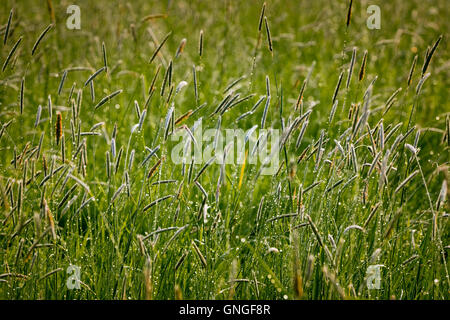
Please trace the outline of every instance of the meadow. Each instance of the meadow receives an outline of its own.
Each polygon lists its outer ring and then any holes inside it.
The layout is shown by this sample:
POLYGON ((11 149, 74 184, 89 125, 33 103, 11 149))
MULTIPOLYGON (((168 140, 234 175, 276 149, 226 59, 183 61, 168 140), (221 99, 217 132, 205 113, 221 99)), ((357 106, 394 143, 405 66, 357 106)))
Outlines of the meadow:
MULTIPOLYGON (((427 299, 448 300, 450 295, 449 259, 450 239, 448 184, 450 176, 450 57, 448 48, 449 8, 447 1, 382 1, 378 0, 344 1, 199 1, 55 1, 7 0, 0 3, 0 277, 0 299, 427 299), (257 143, 270 145, 279 164, 271 174, 262 174, 264 162, 249 163, 253 151, 248 141, 243 161, 220 164, 205 157, 201 162, 176 163, 173 135, 181 132, 189 149, 199 142, 205 129, 257 131, 263 128, 279 131, 278 145, 266 137, 257 143), (380 8, 380 28, 368 28, 369 5, 380 8)), ((217 150, 211 150, 216 160, 224 155, 217 150)))

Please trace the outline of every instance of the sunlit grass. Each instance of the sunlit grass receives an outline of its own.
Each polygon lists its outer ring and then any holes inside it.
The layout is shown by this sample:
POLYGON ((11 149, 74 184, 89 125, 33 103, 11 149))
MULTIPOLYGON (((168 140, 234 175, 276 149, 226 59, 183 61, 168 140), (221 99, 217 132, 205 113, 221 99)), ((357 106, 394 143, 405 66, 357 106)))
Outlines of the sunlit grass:
POLYGON ((447 2, 414 1, 373 2, 381 7, 381 30, 368 30, 366 4, 354 1, 350 23, 347 28, 348 1, 268 1, 261 16, 262 1, 131 1, 127 3, 80 1, 81 30, 69 30, 66 25, 68 1, 45 6, 33 1, 7 1, 0 4, 0 34, 2 39, 0 63, 4 68, 0 80, 0 299, 449 299, 449 245, 448 201, 450 109, 448 104, 449 54, 446 35, 449 29, 447 2), (256 125, 283 131, 299 121, 278 153, 280 166, 274 175, 259 175, 262 163, 226 164, 223 177, 219 164, 174 164, 172 157, 171 124, 189 134, 196 120, 203 116, 203 130, 218 127, 220 104, 230 92, 238 102, 221 115, 220 128, 248 130, 256 125), (68 290, 66 269, 70 264, 81 267, 81 289, 68 290), (381 265, 381 289, 367 289, 367 268, 372 265, 381 265))

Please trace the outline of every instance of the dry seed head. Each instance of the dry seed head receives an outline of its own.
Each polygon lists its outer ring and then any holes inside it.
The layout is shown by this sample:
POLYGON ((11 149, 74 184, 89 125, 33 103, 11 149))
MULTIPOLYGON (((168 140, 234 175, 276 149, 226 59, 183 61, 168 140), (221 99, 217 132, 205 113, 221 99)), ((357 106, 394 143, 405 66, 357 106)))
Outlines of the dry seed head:
POLYGON ((346 26, 348 27, 350 23, 351 19, 352 10, 352 6, 353 0, 350 0, 349 6, 348 9, 347 17, 346 26))
POLYGON ((412 78, 415 68, 418 58, 418 55, 415 55, 410 71, 407 82, 408 87, 409 87, 412 81, 412 78))
POLYGON ((261 32, 263 20, 265 12, 266 4, 266 2, 264 2, 262 8, 259 21, 258 30, 260 32, 261 32))
POLYGON ((360 70, 359 75, 359 81, 362 81, 364 77, 365 73, 366 66, 367 62, 367 56, 368 52, 367 49, 364 53, 364 55, 360 70))
POLYGON ((24 90, 25 78, 22 78, 21 84, 20 97, 20 114, 23 114, 24 102, 24 90))
POLYGON ((59 144, 59 142, 62 136, 62 116, 60 112, 58 112, 57 115, 57 119, 56 123, 55 132, 56 142, 58 146, 59 144))
POLYGON ((206 268, 207 264, 207 262, 205 258, 198 247, 194 241, 192 241, 192 243, 194 250, 197 254, 197 255, 199 258, 204 268, 206 268))
POLYGON ((65 162, 65 139, 63 134, 61 141, 61 159, 64 164, 65 162))
POLYGON ((268 44, 269 51, 273 54, 273 48, 271 36, 269 27, 267 19, 267 17, 264 17, 265 24, 267 36, 268 44))
POLYGON ((106 47, 104 42, 102 42, 102 47, 103 59, 105 71, 107 71, 107 58, 106 47))
POLYGON ((42 110, 42 106, 40 105, 39 104, 38 109, 35 122, 34 127, 36 128, 39 123, 42 110))
POLYGON ((447 184, 447 180, 445 178, 442 183, 441 189, 436 203, 436 209, 438 212, 440 208, 443 203, 445 203, 447 194, 448 192, 447 184))
POLYGON ((163 159, 164 161, 164 157, 163 157, 161 158, 160 158, 150 170, 147 176, 147 179, 150 179, 153 175, 161 163, 163 159))
POLYGON ((200 30, 199 45, 199 56, 201 57, 203 53, 203 30, 200 30))
POLYGON ((351 80, 351 79, 353 72, 355 62, 356 58, 356 47, 354 47, 352 53, 352 55, 350 65, 348 71, 348 75, 347 80, 346 87, 348 90, 351 80))
POLYGON ((60 95, 64 84, 65 80, 67 76, 68 71, 66 70, 64 70, 60 83, 59 87, 58 88, 58 95, 60 95))
POLYGON ((308 282, 310 279, 312 275, 314 266, 315 257, 313 255, 309 255, 308 258, 307 263, 307 267, 305 273, 305 282, 308 282))
POLYGON ((3 42, 5 46, 8 38, 8 36, 10 27, 12 18, 13 12, 14 9, 11 9, 7 24, 6 26, 4 38, 4 41, 3 42))
POLYGON ((180 43, 175 56, 177 59, 178 57, 184 50, 187 40, 186 38, 183 38, 180 43))
POLYGON ((144 22, 153 20, 163 18, 167 18, 168 15, 166 14, 152 14, 148 15, 141 19, 141 22, 144 22))
POLYGON ((422 76, 424 76, 427 70, 432 57, 439 44, 442 39, 442 35, 441 35, 430 50, 429 51, 427 50, 426 58, 422 69, 422 76))
MULTIPOLYGON (((89 83, 91 98, 92 102, 95 102, 95 94, 94 81, 90 81, 89 83)), ((95 110, 97 108, 96 106, 95 110)))
POLYGON ((40 35, 36 42, 35 43, 32 49, 31 55, 35 55, 34 54, 39 44, 46 34, 53 26, 53 24, 50 24, 40 35))
POLYGON ((171 34, 171 32, 169 32, 164 38, 154 52, 149 62, 150 63, 152 63, 156 56, 159 52, 164 44, 167 40, 171 34))
POLYGON ((334 104, 336 100, 339 90, 342 80, 344 72, 342 71, 339 76, 337 85, 336 86, 333 96, 332 100, 332 104, 334 104))
POLYGON ((183 121, 187 119, 192 115, 193 111, 194 110, 190 110, 175 120, 175 125, 177 125, 183 121))
POLYGON ((157 70, 156 68, 155 74, 153 78, 150 86, 149 89, 148 93, 151 94, 155 89, 155 83, 161 67, 161 65, 158 65, 157 70))
POLYGON ((2 72, 4 72, 11 58, 14 54, 14 53, 21 42, 22 40, 22 35, 17 41, 13 47, 10 51, 4 63, 2 68, 2 72))

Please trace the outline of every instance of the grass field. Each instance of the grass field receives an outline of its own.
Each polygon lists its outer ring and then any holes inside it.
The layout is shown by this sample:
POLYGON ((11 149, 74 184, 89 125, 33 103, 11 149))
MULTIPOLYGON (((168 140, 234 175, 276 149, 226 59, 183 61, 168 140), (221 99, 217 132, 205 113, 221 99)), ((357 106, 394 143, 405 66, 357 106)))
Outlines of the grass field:
POLYGON ((0 5, 0 224, 0 299, 450 299, 449 257, 450 239, 448 189, 450 154, 450 58, 447 35, 450 28, 448 1, 353 1, 350 15, 348 1, 218 1, 3 1, 0 5), (202 130, 210 128, 230 129, 271 128, 280 133, 280 144, 270 143, 279 162, 273 174, 260 174, 264 163, 250 164, 251 148, 247 145, 244 163, 219 164, 212 162, 177 164, 172 153, 176 142, 171 137, 181 131, 191 147, 192 134, 203 134, 193 125, 202 117, 202 130), (369 5, 380 6, 380 29, 368 29, 369 5), (80 6, 80 29, 69 29, 76 11, 66 11, 71 4, 80 6))

